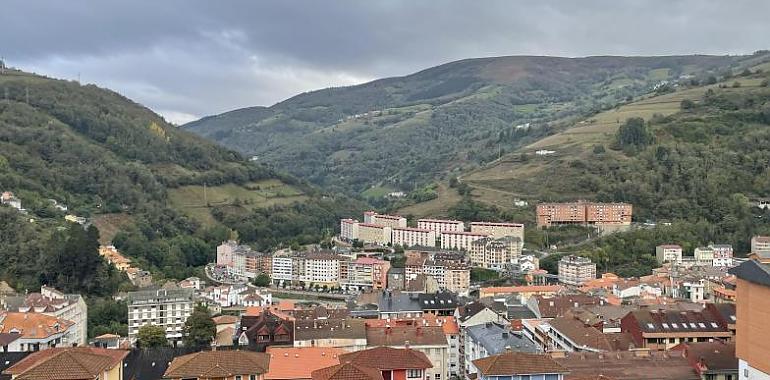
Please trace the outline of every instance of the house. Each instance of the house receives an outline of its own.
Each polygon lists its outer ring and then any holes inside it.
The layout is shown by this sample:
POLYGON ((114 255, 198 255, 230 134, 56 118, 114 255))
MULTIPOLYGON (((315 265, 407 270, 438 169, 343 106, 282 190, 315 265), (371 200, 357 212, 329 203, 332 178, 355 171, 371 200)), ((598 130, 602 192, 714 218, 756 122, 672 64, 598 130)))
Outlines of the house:
POLYGON ((17 332, 12 333, 0 333, 0 352, 4 353, 11 352, 22 352, 20 338, 21 338, 21 334, 17 332))
POLYGON ((465 375, 477 374, 478 370, 473 363, 475 360, 504 353, 508 350, 519 352, 537 353, 539 351, 536 345, 519 331, 513 331, 507 324, 489 322, 479 325, 471 326, 467 328, 464 353, 465 375))
POLYGON ((21 211, 23 210, 21 202, 12 192, 7 191, 0 194, 0 204, 9 206, 21 211))
POLYGON ((130 343, 126 337, 122 337, 119 335, 106 333, 93 338, 91 344, 93 347, 111 349, 126 349, 130 348, 130 343))
POLYGON ((54 348, 33 353, 23 359, 4 371, 3 374, 8 375, 15 380, 67 379, 90 380, 123 380, 123 362, 129 351, 86 347, 70 347, 68 348, 54 348))
POLYGON ((717 380, 727 380, 738 379, 738 359, 735 355, 735 342, 730 342, 717 341, 713 342, 686 343, 685 342, 671 349, 682 351, 689 364, 702 379, 717 380))
POLYGON ((247 345, 255 350, 264 352, 267 347, 272 345, 293 346, 294 332, 294 318, 279 311, 269 308, 259 309, 258 314, 252 314, 248 312, 241 317, 241 332, 238 339, 239 345, 243 346, 247 345))
POLYGON ((584 351, 595 352, 618 351, 624 351, 635 348, 632 337, 626 333, 604 333, 600 328, 590 325, 590 321, 583 321, 572 316, 552 318, 543 325, 547 330, 549 340, 547 350, 565 351, 569 352, 584 351))
MULTIPOLYGON (((17 348, 21 351, 38 351, 61 346, 69 346, 78 343, 73 340, 74 333, 73 322, 44 314, 31 312, 0 312, 0 334, 19 334, 19 338, 13 340, 13 348, 17 348)), ((9 351, 12 346, 9 343, 9 351)))
POLYGON ((658 263, 663 264, 661 263, 668 262, 678 264, 682 262, 682 248, 680 245, 672 244, 664 244, 656 247, 656 256, 658 263))
MULTIPOLYGON (((428 379, 432 380, 435 378, 426 376, 427 371, 433 368, 432 363, 424 353, 411 349, 406 348, 402 349, 387 347, 377 347, 369 349, 345 354, 340 357, 340 363, 351 363, 360 367, 373 368, 379 370, 383 380, 418 380, 428 379)), ((322 377, 314 377, 314 379, 325 379, 322 377)), ((370 377, 374 373, 370 373, 370 377)))
POLYGON ((264 380, 308 380, 313 379, 311 375, 314 371, 339 364, 339 356, 347 352, 343 349, 324 347, 281 347, 273 346, 267 348, 266 352, 270 357, 268 372, 264 376, 264 380))
POLYGON ((393 321, 383 327, 375 326, 368 326, 366 330, 368 347, 373 348, 381 346, 395 348, 408 348, 423 353, 432 365, 430 369, 426 369, 426 377, 432 380, 447 380, 450 376, 449 349, 449 343, 442 327, 438 326, 426 326, 416 321, 404 320, 406 321, 393 321))
POLYGON ((536 379, 551 380, 562 380, 570 372, 548 355, 518 352, 508 352, 491 356, 475 360, 472 364, 478 369, 478 378, 482 380, 495 380, 503 378, 514 380, 536 379))
POLYGON ((262 380, 269 367, 270 358, 269 354, 246 351, 204 351, 177 357, 172 361, 163 375, 163 379, 176 380, 206 380, 210 379, 235 380, 262 380))
POLYGON ((621 319, 621 331, 631 334, 637 348, 648 348, 654 350, 667 350, 681 343, 690 342, 705 342, 715 340, 730 340, 733 336, 722 316, 712 309, 706 308, 700 311, 688 310, 678 311, 674 310, 654 309, 645 308, 631 312, 621 319))
POLYGON ((63 319, 74 323, 71 330, 69 345, 75 344, 83 346, 87 344, 87 306, 83 297, 78 294, 65 294, 51 287, 46 286, 42 286, 39 292, 30 293, 25 296, 13 296, 3 297, 0 301, 7 311, 15 311, 24 313, 29 312, 39 313, 63 319))
POLYGON ((770 378, 770 363, 767 359, 770 351, 770 330, 767 325, 770 312, 770 265, 759 261, 751 260, 729 270, 737 277, 736 292, 736 354, 739 359, 739 380, 746 380, 755 378, 764 379, 770 378))

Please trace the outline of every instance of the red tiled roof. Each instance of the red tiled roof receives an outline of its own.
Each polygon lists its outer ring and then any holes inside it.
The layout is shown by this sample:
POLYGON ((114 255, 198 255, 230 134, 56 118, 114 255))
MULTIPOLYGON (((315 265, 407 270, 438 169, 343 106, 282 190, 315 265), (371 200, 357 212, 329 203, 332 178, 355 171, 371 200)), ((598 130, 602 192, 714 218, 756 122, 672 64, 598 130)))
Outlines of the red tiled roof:
POLYGON ((105 371, 119 365, 128 354, 128 351, 88 347, 73 347, 68 348, 52 348, 36 352, 28 356, 2 373, 11 375, 17 380, 43 380, 96 379, 105 371))
POLYGON ((478 368, 480 373, 485 376, 507 375, 546 374, 568 373, 569 371, 556 362, 551 356, 544 354, 536 354, 517 352, 508 352, 503 354, 491 356, 473 361, 473 364, 478 368))
POLYGON ((178 357, 173 360, 166 371, 163 377, 174 379, 204 377, 226 377, 234 375, 257 375, 267 373, 269 365, 269 355, 262 353, 243 351, 204 351, 178 357))
POLYGON ((423 369, 432 368, 433 365, 424 353, 410 349, 399 349, 387 347, 377 347, 375 348, 343 354, 340 358, 341 363, 350 362, 363 366, 374 368, 381 370, 410 369, 423 369))
POLYGON ((316 370, 312 372, 312 380, 383 380, 382 373, 377 369, 349 362, 342 364, 336 365, 329 367, 316 370))
POLYGON ((270 363, 268 372, 264 375, 266 380, 282 380, 311 379, 311 372, 327 367, 333 366, 339 364, 339 356, 347 352, 341 348, 318 347, 289 348, 283 347, 268 347, 267 352, 270 356, 270 363))
POLYGON ((0 312, 0 333, 9 333, 16 330, 22 334, 22 338, 29 339, 43 339, 64 332, 75 323, 70 321, 43 314, 31 312, 26 313, 16 312, 0 312))

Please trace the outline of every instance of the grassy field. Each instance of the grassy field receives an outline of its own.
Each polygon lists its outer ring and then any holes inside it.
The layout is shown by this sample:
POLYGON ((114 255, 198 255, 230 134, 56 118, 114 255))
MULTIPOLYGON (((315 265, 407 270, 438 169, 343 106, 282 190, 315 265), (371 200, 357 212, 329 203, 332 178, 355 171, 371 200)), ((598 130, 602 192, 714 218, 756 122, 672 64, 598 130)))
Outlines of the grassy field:
POLYGON ((370 198, 380 198, 384 197, 388 194, 395 191, 394 189, 388 187, 376 186, 368 189, 361 193, 363 197, 370 198))
POLYGON ((461 197, 454 188, 449 188, 445 183, 439 183, 437 187, 438 198, 428 201, 408 206, 398 210, 398 214, 403 215, 412 215, 419 218, 422 217, 442 217, 447 216, 449 208, 458 203, 461 199, 461 197))
POLYGON ((204 197, 204 186, 183 186, 169 191, 169 198, 172 206, 207 226, 216 223, 210 212, 211 207, 226 205, 240 205, 251 209, 256 208, 288 204, 307 199, 304 195, 298 190, 277 180, 267 180, 263 181, 251 182, 244 185, 229 184, 220 186, 206 187, 204 197))

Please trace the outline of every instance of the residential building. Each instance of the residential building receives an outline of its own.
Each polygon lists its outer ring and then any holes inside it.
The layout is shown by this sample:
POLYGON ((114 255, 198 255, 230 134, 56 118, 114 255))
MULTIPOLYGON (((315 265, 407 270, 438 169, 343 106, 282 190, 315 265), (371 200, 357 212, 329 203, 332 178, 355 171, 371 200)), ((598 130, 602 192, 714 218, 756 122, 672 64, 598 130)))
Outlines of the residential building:
POLYGON ((0 333, 0 354, 5 353, 21 353, 26 352, 22 348, 20 339, 22 335, 17 332, 12 333, 0 333))
POLYGON ((405 289, 406 277, 405 268, 390 268, 387 275, 387 289, 401 291, 405 289))
POLYGON ((114 246, 110 245, 111 246, 99 246, 99 253, 109 264, 113 266, 120 271, 125 271, 131 267, 131 260, 123 256, 114 246))
POLYGON ((296 256, 294 261, 298 266, 298 280, 307 283, 312 283, 320 285, 334 286, 338 286, 340 282, 340 265, 341 257, 331 252, 310 252, 296 256))
POLYGON ((164 373, 163 378, 171 380, 207 380, 211 379, 234 380, 263 380, 265 375, 268 371, 271 356, 265 353, 245 351, 231 351, 203 351, 177 357, 173 360, 164 373))
POLYGON ((402 349, 408 348, 423 353, 431 363, 433 367, 425 369, 425 378, 433 380, 447 380, 450 376, 449 355, 449 344, 442 327, 434 326, 425 326, 415 323, 410 325, 406 324, 394 323, 383 327, 367 327, 366 331, 368 346, 374 348, 382 346, 386 347, 402 349))
POLYGON ((87 345, 87 306, 82 296, 78 294, 65 294, 51 287, 46 286, 42 286, 39 293, 30 293, 24 296, 9 296, 0 298, 0 305, 8 311, 14 311, 24 313, 38 313, 58 318, 69 321, 73 323, 67 343, 69 345, 87 345))
POLYGON ((682 248, 680 245, 672 244, 667 244, 663 245, 656 246, 656 256, 658 263, 663 264, 661 263, 669 262, 674 264, 678 264, 682 262, 682 248))
POLYGON ((735 342, 713 341, 715 342, 683 343, 671 349, 681 351, 694 371, 700 376, 701 380, 737 380, 739 377, 739 365, 737 357, 735 355, 735 342))
POLYGON ((733 261, 734 254, 732 245, 726 244, 712 244, 708 246, 714 251, 714 257, 712 265, 718 267, 732 267, 734 264, 734 259, 733 261))
POLYGON ((377 224, 363 223, 358 223, 358 240, 366 244, 385 245, 391 244, 392 240, 392 227, 377 224))
POLYGON ((294 260, 293 255, 289 250, 276 251, 272 257, 271 274, 271 278, 274 284, 280 286, 286 284, 290 284, 295 277, 294 268, 294 260))
POLYGON ((90 380, 123 380, 123 363, 129 351, 87 347, 71 347, 67 348, 55 348, 30 354, 1 373, 15 380, 67 379, 90 380))
POLYGON ((588 258, 573 255, 569 255, 560 259, 558 263, 558 274, 559 282, 569 285, 580 286, 589 281, 596 279, 596 264, 594 263, 588 258))
POLYGON ((751 253, 755 255, 761 259, 766 259, 770 258, 770 236, 753 236, 751 240, 751 253))
POLYGON ((354 318, 346 318, 342 319, 325 319, 295 320, 294 347, 300 347, 309 348, 313 347, 320 348, 335 348, 349 352, 365 349, 367 345, 366 329, 365 320, 354 318))
POLYGON ((634 348, 634 342, 630 335, 626 333, 605 333, 601 329, 589 324, 584 321, 577 319, 573 314, 561 317, 553 318, 540 325, 546 331, 548 338, 547 344, 544 348, 548 351, 561 351, 574 352, 579 351, 594 352, 617 351, 625 351, 634 348))
POLYGON ((468 295, 470 284, 470 268, 461 260, 447 260, 437 259, 440 257, 449 257, 439 252, 415 251, 408 251, 404 253, 406 257, 405 268, 405 275, 407 280, 415 280, 419 274, 424 274, 435 279, 439 287, 461 295, 468 295))
POLYGON ((4 191, 0 196, 0 204, 9 206, 21 211, 23 210, 21 202, 19 198, 15 197, 13 193, 8 191, 4 191))
POLYGON ((767 356, 770 351, 770 331, 767 324, 770 319, 770 264, 754 260, 749 260, 729 271, 737 277, 736 292, 736 354, 739 359, 739 380, 757 379, 764 380, 770 379, 770 361, 767 356))
POLYGON ((260 289, 248 284, 246 285, 224 285, 207 287, 197 292, 197 296, 209 305, 216 305, 222 308, 239 307, 266 306, 272 304, 272 294, 266 289, 260 289))
POLYGON ((236 241, 230 240, 223 243, 217 247, 217 265, 226 267, 229 272, 235 275, 250 278, 254 278, 260 274, 271 274, 272 270, 272 257, 264 253, 253 251, 250 247, 243 245, 239 245, 236 241))
POLYGON ((285 347, 273 346, 267 348, 266 352, 270 357, 268 370, 264 375, 264 380, 310 380, 314 371, 339 364, 339 356, 347 352, 343 349, 324 347, 285 347))
POLYGON ((727 323, 720 314, 709 308, 700 311, 686 310, 639 309, 631 312, 621 319, 621 331, 631 334, 637 348, 648 348, 654 350, 667 350, 681 343, 692 342, 705 342, 713 340, 731 340, 733 335, 728 328, 727 323))
POLYGON ((466 251, 470 249, 472 242, 488 237, 489 235, 470 232, 441 232, 441 249, 447 249, 462 250, 466 251))
POLYGON ((343 289, 352 290, 381 290, 387 287, 387 276, 390 269, 390 262, 388 261, 366 257, 360 257, 353 261, 340 262, 340 283, 343 289))
POLYGON ((395 246, 410 247, 418 246, 427 247, 435 247, 436 243, 436 233, 434 230, 417 228, 403 227, 392 227, 392 243, 395 246))
POLYGON ((294 328, 295 318, 280 311, 272 308, 256 308, 254 313, 248 312, 241 317, 241 332, 238 338, 239 345, 246 346, 258 351, 265 351, 268 346, 293 346, 294 336, 294 328))
POLYGON ((529 309, 534 313, 536 318, 554 318, 564 316, 573 309, 585 306, 603 305, 604 301, 597 297, 586 295, 574 294, 555 296, 546 297, 548 296, 537 295, 530 297, 526 303, 529 309))
POLYGON ((713 265, 714 259, 714 249, 710 247, 706 246, 707 247, 695 247, 694 252, 693 258, 697 266, 698 265, 713 265))
POLYGON ((457 307, 454 315, 461 331, 460 336, 459 349, 460 367, 463 371, 467 371, 469 363, 465 359, 467 355, 466 342, 469 339, 467 335, 470 327, 479 325, 483 325, 489 322, 504 324, 508 323, 505 310, 495 310, 485 303, 478 300, 457 307))
POLYGON ((619 351, 608 354, 603 352, 599 353, 585 352, 557 352, 551 353, 552 358, 570 373, 565 379, 618 380, 698 380, 702 379, 695 372, 680 351, 659 352, 640 349, 636 349, 632 351, 619 351))
POLYGON ((471 265, 499 271, 504 270, 513 263, 517 262, 523 248, 523 241, 518 237, 507 236, 509 237, 495 238, 487 237, 476 240, 472 242, 468 250, 471 265))
POLYGON ((312 380, 384 380, 382 373, 379 369, 359 365, 348 362, 339 364, 319 369, 312 372, 311 377, 312 380))
MULTIPOLYGON (((39 351, 57 347, 63 347, 70 346, 77 343, 72 337, 75 333, 74 323, 70 321, 44 314, 31 312, 0 312, 0 334, 18 334, 17 339, 10 339, 14 336, 5 335, 7 340, 11 342, 13 347, 22 352, 28 352, 39 351)), ((8 344, 10 349, 12 345, 8 344)))
POLYGON ((512 351, 475 360, 472 364, 478 371, 478 378, 482 380, 497 380, 503 378, 514 380, 541 379, 544 380, 563 380, 569 371, 548 355, 512 351))
POLYGON ((483 222, 472 222, 470 225, 470 232, 487 235, 495 239, 498 239, 506 237, 515 237, 524 242, 524 224, 516 223, 483 222))
POLYGON ((550 297, 566 291, 566 287, 559 285, 525 285, 523 286, 487 287, 479 289, 479 297, 482 298, 486 297, 501 298, 514 297, 518 300, 520 304, 527 304, 530 298, 537 295, 550 297))
POLYGON ((426 229, 434 231, 438 234, 445 232, 461 232, 465 230, 464 222, 457 220, 426 219, 418 219, 417 223, 417 227, 422 229, 426 229))
MULTIPOLYGON (((361 368, 370 368, 379 370, 383 380, 432 380, 439 379, 427 374, 434 372, 433 365, 429 358, 422 352, 409 348, 400 349, 391 347, 377 347, 369 349, 340 355, 340 363, 350 363, 361 368)), ((314 373, 313 380, 351 380, 351 378, 338 379, 332 377, 314 373)), ((380 380, 372 373, 368 376, 357 376, 352 378, 358 380, 380 380)), ((373 371, 365 371, 369 373, 373 371)))
POLYGON ((140 328, 146 325, 154 325, 163 327, 166 332, 166 337, 174 346, 182 342, 184 324, 193 311, 193 289, 159 289, 133 292, 129 293, 127 298, 128 308, 128 335, 131 342, 135 342, 140 328))
POLYGON ((519 331, 512 331, 507 324, 492 322, 485 323, 467 327, 464 351, 465 375, 466 377, 473 374, 478 374, 478 369, 474 366, 474 361, 494 355, 502 354, 509 350, 516 352, 520 352, 535 353, 539 352, 538 347, 530 340, 519 331))
POLYGON ((364 224, 371 224, 386 227, 396 228, 397 227, 407 227, 407 222, 406 218, 399 216, 395 215, 391 215, 379 214, 375 212, 369 211, 364 213, 364 224))
POLYGON ((553 225, 568 224, 606 226, 627 226, 631 224, 633 211, 632 205, 625 203, 597 203, 582 201, 562 203, 542 203, 537 205, 536 213, 538 227, 548 227, 553 225))
POLYGON ((340 223, 340 238, 345 241, 353 241, 358 239, 358 226, 360 222, 358 220, 350 219, 342 219, 340 223))

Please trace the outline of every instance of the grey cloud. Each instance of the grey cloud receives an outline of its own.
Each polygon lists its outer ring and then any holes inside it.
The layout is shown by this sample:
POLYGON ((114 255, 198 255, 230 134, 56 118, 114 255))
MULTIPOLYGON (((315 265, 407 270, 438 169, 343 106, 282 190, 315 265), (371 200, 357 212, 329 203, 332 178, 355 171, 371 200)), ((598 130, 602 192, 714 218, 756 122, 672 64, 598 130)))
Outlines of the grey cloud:
POLYGON ((5 1, 0 16, 0 54, 15 66, 55 76, 75 79, 79 72, 84 81, 110 87, 177 121, 252 105, 268 105, 300 92, 328 86, 353 84, 378 77, 405 74, 447 61, 480 56, 528 54, 572 56, 613 54, 636 55, 708 53, 712 54, 745 53, 767 47, 769 3, 761 0, 736 2, 688 0, 626 1, 417 1, 230 1, 226 2, 200 1, 100 0, 38 1, 14 0, 5 1))

